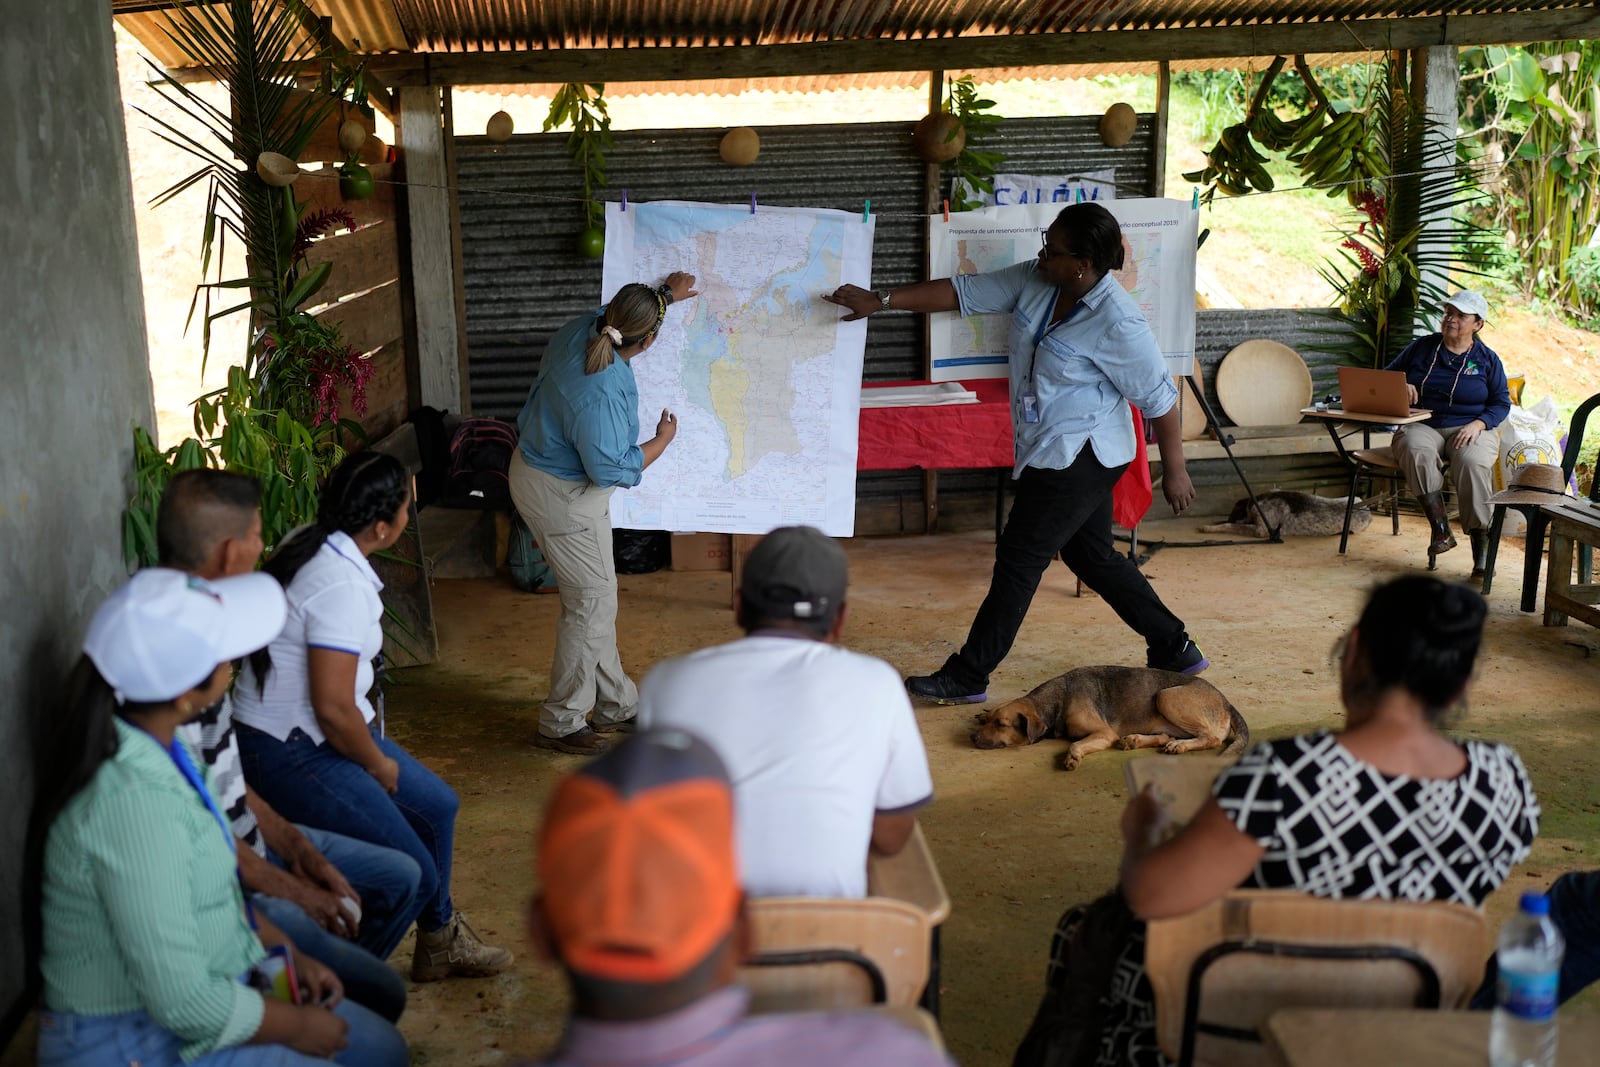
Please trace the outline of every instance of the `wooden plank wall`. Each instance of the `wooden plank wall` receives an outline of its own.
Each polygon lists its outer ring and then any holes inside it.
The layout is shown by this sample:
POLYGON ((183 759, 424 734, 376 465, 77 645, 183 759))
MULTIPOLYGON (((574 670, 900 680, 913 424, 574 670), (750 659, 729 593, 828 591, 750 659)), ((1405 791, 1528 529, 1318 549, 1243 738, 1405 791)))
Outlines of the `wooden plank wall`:
POLYGON ((406 364, 400 279, 401 241, 392 163, 386 162, 387 148, 370 136, 361 153, 375 179, 375 192, 369 199, 348 201, 339 192, 338 174, 332 165, 343 158, 337 143, 337 126, 346 117, 362 117, 352 109, 345 117, 337 113, 329 117, 300 158, 303 164, 322 162, 329 165, 305 173, 294 185, 298 199, 310 202, 310 213, 337 207, 353 214, 358 228, 352 233, 343 230, 316 240, 306 257, 310 264, 334 263, 327 286, 312 299, 320 308, 313 311, 317 318, 339 324, 348 342, 373 360, 374 374, 366 389, 366 414, 355 415, 347 392, 341 399, 341 412, 358 420, 371 441, 384 437, 408 419, 412 406, 406 364))

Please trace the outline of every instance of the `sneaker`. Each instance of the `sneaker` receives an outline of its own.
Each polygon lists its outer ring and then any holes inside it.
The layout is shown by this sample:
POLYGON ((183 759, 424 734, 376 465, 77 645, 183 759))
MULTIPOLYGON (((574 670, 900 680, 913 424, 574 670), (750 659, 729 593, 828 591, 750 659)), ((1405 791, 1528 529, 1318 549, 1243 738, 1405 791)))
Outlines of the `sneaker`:
POLYGON ((621 721, 608 723, 596 721, 591 721, 590 728, 594 733, 603 734, 617 733, 630 734, 635 733, 637 729, 637 715, 621 721))
POLYGON ((586 725, 577 731, 558 737, 550 737, 542 734, 536 734, 534 742, 537 747, 550 749, 571 754, 591 756, 601 754, 609 750, 612 741, 601 736, 592 727, 586 725))
POLYGON ((1185 640, 1178 653, 1158 663, 1153 653, 1147 655, 1147 665, 1152 668, 1193 675, 1200 673, 1209 667, 1209 661, 1197 645, 1191 640, 1185 640))
POLYGON ((906 688, 913 697, 939 705, 955 705, 984 702, 987 698, 986 690, 971 691, 970 687, 959 685, 941 672, 926 676, 911 676, 906 679, 906 688))
POLYGON ((424 932, 418 927, 410 980, 417 982, 429 982, 451 977, 488 977, 506 970, 514 960, 511 951, 486 944, 475 932, 460 911, 456 911, 449 923, 438 931, 424 932))

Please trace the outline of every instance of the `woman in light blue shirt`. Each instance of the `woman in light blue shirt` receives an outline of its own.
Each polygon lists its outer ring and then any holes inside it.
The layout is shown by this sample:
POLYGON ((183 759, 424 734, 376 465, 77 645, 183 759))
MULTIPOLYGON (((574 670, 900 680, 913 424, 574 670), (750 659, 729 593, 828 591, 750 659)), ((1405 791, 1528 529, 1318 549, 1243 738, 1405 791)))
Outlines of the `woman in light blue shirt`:
POLYGON ((561 606, 548 694, 540 713, 536 744, 568 753, 595 754, 609 746, 604 733, 630 728, 637 711, 638 689, 623 670, 616 642, 617 589, 608 503, 615 488, 638 485, 644 469, 657 459, 676 435, 676 417, 663 410, 652 439, 639 444, 638 393, 630 361, 653 346, 670 304, 696 295, 694 276, 676 271, 657 289, 636 283, 623 286, 608 305, 572 319, 558 330, 545 349, 538 376, 518 418, 520 446, 508 473, 516 509, 534 535, 557 580, 561 606))
POLYGON ((962 647, 935 674, 907 678, 912 695, 941 705, 986 701, 988 677, 1009 652, 1044 571, 1057 555, 1146 641, 1148 666, 1196 674, 1210 665, 1176 616, 1165 606, 1134 563, 1116 550, 1112 535, 1112 490, 1137 451, 1129 403, 1151 420, 1161 449, 1164 495, 1177 514, 1193 501, 1194 491, 1183 461, 1177 392, 1144 315, 1111 273, 1123 266, 1124 246, 1117 220, 1100 204, 1080 203, 1064 208, 1046 233, 1037 259, 985 274, 963 275, 874 293, 848 284, 823 298, 849 310, 848 320, 891 309, 970 314, 1011 313, 1009 368, 1017 486, 1012 510, 998 544, 991 586, 962 647))
POLYGON ((218 700, 232 682, 231 660, 265 645, 284 623, 285 599, 270 576, 254 574, 207 582, 172 569, 142 570, 107 600, 95 614, 62 711, 51 717, 41 739, 38 786, 27 848, 28 960, 37 964, 43 990, 38 1059, 40 1067, 97 1067, 134 1062, 148 1067, 305 1067, 324 1062, 399 1067, 410 1060, 404 1042, 392 1025, 343 997, 338 978, 319 962, 303 955, 263 916, 254 915, 241 892, 232 830, 210 789, 198 755, 176 736, 176 728, 218 700), (264 946, 279 946, 294 966, 304 1003, 290 1003, 259 991, 254 980, 270 957, 264 946))

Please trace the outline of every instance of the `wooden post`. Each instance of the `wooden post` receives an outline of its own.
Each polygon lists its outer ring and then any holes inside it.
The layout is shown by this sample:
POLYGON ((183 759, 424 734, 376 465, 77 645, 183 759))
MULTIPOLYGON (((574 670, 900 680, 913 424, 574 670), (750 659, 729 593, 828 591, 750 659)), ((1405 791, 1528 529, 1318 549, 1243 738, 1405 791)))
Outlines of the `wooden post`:
MULTIPOLYGON (((1429 172, 1448 173, 1454 166, 1456 146, 1455 132, 1459 116, 1458 96, 1460 77, 1458 50, 1452 46, 1434 46, 1417 49, 1413 56, 1412 92, 1428 122, 1423 138, 1421 158, 1423 168, 1429 172)), ((1453 245, 1454 228, 1449 207, 1424 203, 1418 216, 1422 228, 1417 241, 1418 248, 1433 253, 1443 253, 1453 245)), ((1448 283, 1448 254, 1432 254, 1434 266, 1424 269, 1421 284, 1425 289, 1431 285, 1442 291, 1448 283)), ((1424 188, 1437 188, 1435 174, 1429 173, 1420 181, 1424 188)))
POLYGON ((399 89, 401 120, 399 131, 405 162, 410 243, 410 260, 415 317, 419 397, 420 403, 446 410, 461 410, 464 395, 458 348, 459 337, 452 246, 451 205, 454 193, 449 181, 440 90, 429 86, 399 89))
MULTIPOLYGON (((936 533, 938 524, 938 470, 925 468, 923 475, 924 533, 936 533)), ((925 166, 925 210, 931 214, 940 210, 941 166, 935 162, 925 166)), ((944 73, 941 69, 929 72, 929 114, 935 113, 942 107, 944 92, 944 73)), ((924 377, 931 380, 931 327, 928 315, 922 315, 922 334, 924 377)), ((925 260, 931 262, 931 248, 925 246, 925 260)))
POLYGON ((1169 60, 1161 59, 1158 64, 1156 109, 1153 136, 1152 171, 1148 185, 1148 195, 1155 197, 1165 197, 1166 177, 1166 165, 1170 104, 1171 73, 1169 60))
POLYGON ((459 204, 457 159, 453 119, 453 101, 451 88, 447 86, 442 90, 443 140, 450 212, 452 274, 457 332, 458 372, 460 383, 460 414, 470 415, 472 408, 465 307, 462 238, 459 204))

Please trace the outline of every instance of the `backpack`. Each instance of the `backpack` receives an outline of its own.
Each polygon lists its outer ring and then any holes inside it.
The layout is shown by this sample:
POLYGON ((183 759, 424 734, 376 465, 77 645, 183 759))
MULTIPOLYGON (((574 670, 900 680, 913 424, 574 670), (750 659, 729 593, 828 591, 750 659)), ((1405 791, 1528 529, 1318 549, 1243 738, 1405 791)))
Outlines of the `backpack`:
POLYGON ((1094 1063, 1098 1057, 1103 1016, 1102 999, 1110 992, 1118 959, 1138 924, 1119 892, 1115 890, 1089 904, 1071 908, 1061 916, 1052 940, 1044 994, 1032 1023, 1013 1057, 1012 1067, 1085 1067, 1094 1063))
POLYGON ((557 591, 556 578, 530 530, 518 514, 514 513, 507 562, 513 584, 521 591, 533 593, 551 593, 557 591))
POLYGON ((451 438, 449 447, 450 461, 446 495, 451 505, 492 509, 510 509, 511 503, 508 474, 510 463, 519 444, 519 435, 515 426, 504 420, 487 417, 473 417, 462 420, 451 438))

